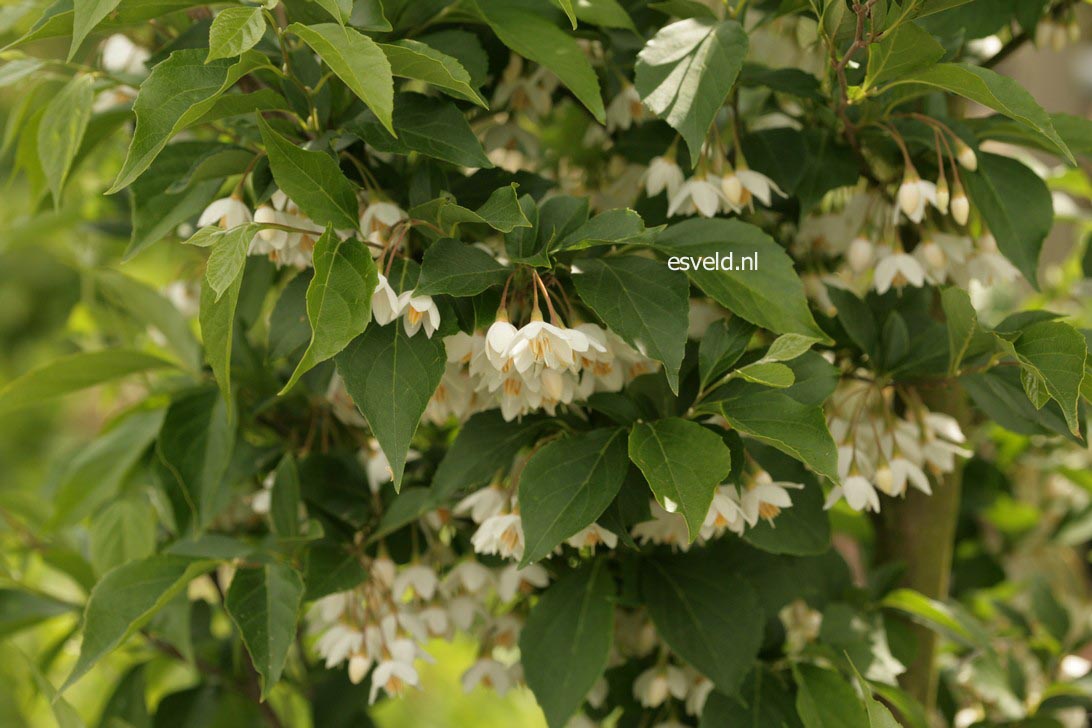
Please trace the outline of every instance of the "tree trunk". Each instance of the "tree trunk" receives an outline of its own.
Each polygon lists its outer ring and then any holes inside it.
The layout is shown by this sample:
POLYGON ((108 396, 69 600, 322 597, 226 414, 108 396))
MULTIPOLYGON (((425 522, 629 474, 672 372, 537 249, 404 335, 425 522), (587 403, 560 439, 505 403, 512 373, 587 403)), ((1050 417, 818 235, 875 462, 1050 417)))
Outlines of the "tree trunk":
MULTIPOLYGON (((906 566, 900 583, 933 599, 944 600, 948 597, 956 527, 958 518, 963 464, 960 460, 954 470, 935 483, 931 497, 912 488, 903 499, 888 499, 883 502, 877 534, 877 553, 880 563, 901 563, 906 566)), ((938 677, 936 658, 938 640, 936 632, 912 623, 917 646, 917 656, 900 679, 901 686, 923 704, 930 715, 936 707, 938 677)), ((965 427, 967 423, 965 396, 958 385, 951 384, 922 394, 928 407, 953 416, 965 427)))

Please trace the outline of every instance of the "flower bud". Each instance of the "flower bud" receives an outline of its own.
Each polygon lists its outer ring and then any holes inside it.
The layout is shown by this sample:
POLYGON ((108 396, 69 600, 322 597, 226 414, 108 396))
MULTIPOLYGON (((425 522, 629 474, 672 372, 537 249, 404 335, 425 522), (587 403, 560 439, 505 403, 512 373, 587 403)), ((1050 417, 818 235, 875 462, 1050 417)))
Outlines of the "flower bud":
POLYGON ((911 218, 915 217, 917 211, 921 204, 921 191, 918 185, 920 179, 914 169, 910 168, 906 172, 904 179, 898 190, 897 197, 899 206, 904 214, 911 218))
POLYGON ((1054 24, 1052 20, 1048 19, 1043 19, 1036 25, 1035 40, 1035 45, 1041 48, 1051 44, 1054 32, 1054 24))
POLYGON ((348 674, 351 683, 355 685, 362 682, 367 673, 369 665, 369 659, 362 655, 354 655, 349 659, 348 674))
POLYGON ((721 188, 723 193, 730 204, 736 207, 740 206, 743 200, 743 188, 741 182, 733 170, 725 175, 721 181, 721 188))
POLYGON ((977 155, 973 149, 958 139, 956 145, 958 163, 965 169, 969 171, 976 171, 978 164, 977 155))
POLYGON ((978 239, 977 243, 980 250, 986 253, 997 253, 998 251, 996 240, 992 234, 986 233, 978 239))
POLYGON ((894 477, 890 467, 885 463, 876 470, 873 481, 876 487, 887 495, 893 495, 894 485, 894 477))
POLYGON ((950 193, 946 178, 941 177, 937 183, 936 194, 936 208, 943 214, 947 214, 950 200, 950 193))
POLYGON ((952 218, 958 225, 962 226, 966 225, 969 218, 970 205, 968 199, 962 189, 957 189, 951 201, 950 209, 952 218))
POLYGON ((1058 23, 1054 23, 1053 26, 1051 41, 1051 46, 1054 51, 1059 52, 1063 50, 1069 44, 1069 32, 1065 25, 1058 23))
POLYGON ((848 263, 851 269, 856 273, 862 272, 872 263, 874 251, 872 243, 864 237, 858 236, 850 244, 847 250, 846 257, 848 263))
POLYGON ((940 270, 946 267, 947 263, 947 257, 943 249, 934 240, 927 240, 921 244, 921 253, 925 262, 931 269, 940 270))

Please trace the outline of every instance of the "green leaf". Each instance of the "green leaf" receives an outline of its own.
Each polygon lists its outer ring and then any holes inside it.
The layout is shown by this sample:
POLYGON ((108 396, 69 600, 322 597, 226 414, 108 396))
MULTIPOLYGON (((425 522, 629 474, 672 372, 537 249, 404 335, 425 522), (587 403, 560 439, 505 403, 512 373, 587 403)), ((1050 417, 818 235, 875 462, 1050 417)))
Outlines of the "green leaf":
POLYGON ((99 294, 119 311, 136 319, 145 325, 154 327, 166 340, 168 346, 177 357, 180 364, 195 372, 201 367, 201 353, 200 346, 191 329, 190 324, 179 310, 160 293, 136 279, 112 270, 102 270, 93 272, 93 279, 99 294))
POLYGON ((487 225, 501 232, 510 232, 516 228, 531 228, 531 223, 520 206, 516 191, 517 185, 513 184, 494 190, 486 201, 475 212, 459 205, 449 196, 440 197, 412 208, 409 213, 412 218, 434 221, 445 235, 453 236, 458 226, 463 223, 478 223, 487 225))
POLYGON ((1030 368, 1041 378, 1051 398, 1058 402, 1070 431, 1076 436, 1080 436, 1078 413, 1081 386, 1085 375, 1084 366, 1087 355, 1087 346, 1084 336, 1069 324, 1055 321, 1043 321, 1027 327, 1013 345, 1023 368, 1030 368))
MULTIPOLYGON (((435 49, 423 42, 402 38, 391 43, 378 44, 390 63, 392 75, 426 82, 457 98, 464 99, 484 108, 488 108, 488 104, 475 88, 470 75, 458 59, 435 49)), ((395 126, 401 129, 401 125, 396 121, 395 126)))
POLYGON ((686 275, 708 295, 729 310, 754 324, 778 333, 795 333, 813 337, 826 343, 830 340, 817 325, 810 311, 802 283, 796 273, 792 259, 776 242, 757 227, 734 219, 695 219, 672 225, 657 237, 655 246, 673 255, 697 258, 710 255, 724 256, 731 255, 736 263, 750 255, 757 261, 756 270, 710 271, 691 266, 686 275))
POLYGON ((1021 272, 1033 287, 1038 287, 1038 263, 1044 240, 1051 230, 1054 222, 1052 197, 1045 183, 1030 169, 1018 160, 993 154, 978 152, 978 169, 974 172, 963 171, 962 175, 968 196, 978 210, 997 242, 999 249, 1021 272), (1022 201, 1016 208, 1010 202, 1015 198, 1022 201))
POLYGON ((521 567, 548 555, 563 541, 596 521, 611 503, 621 486, 629 466, 624 429, 610 428, 581 433, 548 444, 535 452, 522 471, 519 481, 519 490, 525 546, 521 567))
POLYGON ((217 98, 244 75, 267 62, 258 54, 246 54, 237 61, 221 59, 205 63, 206 51, 202 48, 175 51, 165 60, 157 64, 141 85, 133 109, 136 120, 136 127, 122 168, 107 194, 112 194, 129 185, 145 171, 174 135, 198 120, 213 107, 217 98))
POLYGON ((207 262, 205 280, 215 294, 214 302, 219 302, 223 294, 241 277, 246 261, 248 249, 260 226, 253 223, 248 223, 214 235, 210 239, 215 241, 212 245, 210 255, 207 262))
POLYGON ((580 298, 602 319, 604 323, 638 351, 663 363, 668 381, 673 392, 678 392, 679 371, 684 355, 689 312, 689 285, 685 278, 657 261, 637 256, 612 256, 610 257, 581 259, 573 263, 573 280, 580 298))
POLYGON ((93 665, 141 628, 195 577, 208 571, 214 566, 213 562, 171 555, 156 555, 140 561, 130 562, 107 573, 92 590, 85 609, 83 624, 83 636, 79 657, 62 690, 66 689, 80 679, 93 665))
POLYGON ((574 0, 574 11, 577 18, 584 22, 606 28, 617 28, 636 31, 633 21, 629 14, 617 0, 574 0))
POLYGON ((206 142, 184 141, 166 146, 147 169, 129 188, 132 202, 132 230, 130 242, 123 256, 123 262, 127 262, 150 245, 175 232, 179 225, 198 215, 215 196, 222 182, 222 178, 196 181, 180 190, 173 187, 191 170, 195 157, 201 157, 217 146, 206 142))
POLYGON ((605 670, 613 636, 615 587, 604 559, 597 559, 564 577, 549 587, 532 609, 520 634, 519 644, 526 681, 543 711, 550 728, 562 728, 583 702, 586 695, 605 670))
MULTIPOLYGON (((900 724, 895 719, 890 710, 882 703, 875 699, 871 686, 860 673, 855 664, 850 660, 850 665, 859 689, 863 697, 867 715, 869 728, 900 728, 900 724)), ((886 637, 883 641, 886 645, 886 637)))
POLYGON ((578 24, 577 18, 573 6, 573 0, 554 0, 552 1, 561 8, 570 22, 573 30, 577 30, 578 24))
POLYGON ((17 632, 54 617, 76 611, 79 606, 43 594, 12 588, 0 588, 0 636, 5 638, 17 632))
POLYGON ((68 53, 68 60, 71 61, 90 32, 103 20, 119 6, 121 0, 74 0, 72 6, 74 13, 72 20, 72 37, 68 53))
POLYGON ((742 356, 755 330, 754 326, 739 316, 733 316, 729 321, 721 320, 711 323, 702 336, 699 346, 698 361, 702 389, 727 372, 742 356))
POLYGON ((939 61, 945 54, 945 50, 930 33, 920 26, 913 23, 903 23, 893 33, 885 35, 881 40, 868 46, 868 60, 867 71, 863 85, 866 89, 876 84, 886 82, 923 69, 939 61))
POLYGON ((710 506, 716 486, 725 481, 731 470, 731 454, 726 444, 717 434, 694 422, 677 418, 669 418, 647 423, 637 423, 631 431, 628 448, 630 458, 643 473, 657 500, 667 511, 680 513, 686 521, 691 542, 697 537, 710 506))
POLYGON ((61 474, 60 482, 52 499, 53 515, 50 523, 55 526, 65 526, 73 524, 116 496, 126 476, 143 456, 157 436, 165 415, 166 409, 135 410, 115 422, 67 463, 61 474))
POLYGON ((57 397, 137 373, 175 366, 172 362, 140 351, 121 349, 83 352, 58 358, 7 383, 0 391, 0 413, 7 413, 57 397))
POLYGON ((852 686, 836 672, 806 663, 801 663, 793 666, 793 671, 798 687, 796 702, 797 711, 805 728, 869 728, 868 714, 852 686))
POLYGON ((576 40, 544 17, 524 7, 514 5, 507 0, 473 0, 480 14, 504 45, 525 58, 548 68, 565 84, 601 124, 605 122, 605 114, 598 79, 590 63, 576 40))
POLYGON ((550 252, 576 250, 601 245, 610 245, 637 242, 648 242, 654 230, 646 229, 643 221, 639 214, 629 209, 614 209, 605 211, 586 221, 559 240, 550 244, 550 252))
POLYGON ((334 23, 307 25, 293 23, 287 28, 312 48, 326 64, 372 111, 392 136, 397 136, 392 120, 393 104, 393 80, 391 66, 381 47, 368 37, 351 28, 334 23))
POLYGON ((792 369, 783 364, 774 362, 755 362, 733 371, 733 377, 738 377, 746 381, 772 388, 786 388, 792 386, 795 382, 795 375, 792 369))
POLYGON ((712 681, 719 692, 729 696, 736 693, 743 678, 753 666, 762 641, 765 619, 758 597, 752 588, 709 554, 703 553, 698 557, 676 556, 642 559, 640 566, 640 590, 647 610, 659 634, 672 650, 712 681))
POLYGON ((956 375, 978 328, 977 314, 966 291, 956 286, 951 286, 941 290, 941 302, 945 315, 947 326, 949 350, 949 362, 948 373, 950 377, 956 375))
POLYGON ((432 482, 432 489, 440 502, 458 494, 476 489, 489 483, 498 473, 507 471, 519 450, 532 444, 539 436, 543 427, 543 420, 535 417, 525 417, 515 422, 505 422, 499 410, 494 409, 474 414, 462 427, 438 466, 432 482))
POLYGON ((1014 80, 986 68, 958 63, 940 63, 906 76, 890 84, 886 88, 906 83, 920 83, 959 95, 996 111, 1024 125, 1041 136, 1063 155, 1072 164, 1076 164, 1071 152, 1056 130, 1049 114, 1043 110, 1028 92, 1014 80))
POLYGON ((357 229, 359 225, 359 206, 353 186, 343 174, 334 158, 324 152, 305 150, 272 129, 260 116, 258 122, 263 142, 267 151, 272 172, 278 187, 288 195, 312 221, 320 225, 332 225, 337 229, 357 229))
POLYGON ((130 497, 115 501, 92 519, 89 535, 90 561, 96 573, 102 574, 119 565, 151 556, 155 552, 156 538, 156 515, 147 499, 142 497, 130 497))
POLYGON ((405 155, 416 152, 460 166, 472 168, 493 168, 493 164, 488 158, 480 142, 463 113, 450 101, 410 93, 396 94, 393 119, 400 135, 397 139, 390 135, 372 115, 348 124, 347 129, 381 152, 405 155))
POLYGON ((260 41, 265 32, 266 27, 264 17, 260 7, 231 7, 220 11, 214 18, 209 31, 209 50, 206 63, 217 59, 235 57, 250 49, 260 41))
POLYGON ((767 362, 781 362, 793 360, 805 354, 818 340, 813 337, 790 333, 779 336, 771 345, 760 361, 767 362))
POLYGON ((273 532, 284 538, 293 538, 298 535, 299 527, 300 484, 298 470, 294 459, 290 454, 286 454, 277 466, 270 495, 270 518, 273 532))
POLYGON ((1008 430, 1021 434, 1062 435, 1076 442, 1084 444, 1082 440, 1073 435, 1058 406, 1049 404, 1037 410, 1029 400, 1021 384, 1019 371, 1008 368, 995 368, 984 372, 964 375, 959 379, 974 403, 987 417, 1008 430))
POLYGON ((803 404, 784 393, 745 385, 735 390, 734 395, 716 403, 717 411, 728 420, 729 424, 742 434, 769 444, 812 468, 815 472, 837 483, 837 450, 820 406, 803 404))
POLYGON ((261 693, 264 700, 279 680, 290 648, 295 638, 298 615, 304 592, 304 581, 295 569, 281 563, 271 563, 255 568, 243 568, 236 571, 225 599, 225 608, 240 633, 255 668, 261 677, 261 693))
POLYGON ((227 405, 215 389, 205 388, 186 393, 174 401, 168 409, 156 446, 160 460, 174 478, 192 512, 197 516, 196 522, 199 529, 210 523, 221 505, 221 484, 230 463, 236 435, 230 425, 227 405))
POLYGON ((730 697, 715 691, 709 695, 702 713, 699 728, 721 728, 725 726, 747 726, 751 728, 764 728, 771 725, 780 728, 802 728, 793 704, 793 694, 777 675, 757 668, 745 681, 738 694, 730 697))
POLYGON ((318 364, 335 356, 366 329, 371 318, 371 298, 378 281, 378 271, 366 246, 354 237, 342 240, 328 227, 314 248, 314 275, 308 287, 306 298, 308 318, 312 333, 310 343, 289 380, 281 390, 281 395, 291 389, 302 375, 318 364))
POLYGON ((388 326, 371 326, 336 357, 337 370, 345 381, 346 389, 366 419, 390 464, 396 490, 400 489, 408 449, 421 417, 439 384, 446 367, 446 353, 440 337, 426 338, 423 334, 409 337, 397 320, 388 326))
POLYGON ((210 285, 202 285, 201 289, 199 319, 200 329, 205 352, 205 359, 211 368, 225 400, 231 401, 231 363, 234 335, 234 327, 239 296, 244 276, 240 274, 234 280, 222 296, 218 296, 210 285))
POLYGON ((60 89, 45 108, 37 133, 38 148, 41 166, 48 182, 56 206, 60 207, 62 190, 85 135, 92 113, 94 77, 89 74, 81 74, 74 77, 60 89))
POLYGON ((989 637, 973 619, 955 607, 933 599, 911 589, 897 589, 883 598, 881 606, 899 611, 907 615, 914 621, 966 646, 989 650, 989 637))
POLYGON ((367 580, 368 576, 358 555, 348 553, 340 547, 328 541, 320 541, 308 549, 305 581, 307 585, 305 599, 311 601, 336 592, 352 589, 367 580))
POLYGON ((638 55, 635 71, 635 85, 644 105, 678 131, 686 142, 694 165, 701 157, 700 152, 713 121, 735 83, 748 49, 748 37, 739 23, 733 20, 717 21, 705 18, 688 18, 664 27, 648 42, 638 55))
POLYGON ((503 285, 509 274, 509 269, 499 263, 492 255, 477 247, 449 238, 441 238, 430 245, 423 258, 419 280, 415 290, 417 294, 424 295, 444 294, 462 297, 476 295, 490 287, 503 285))
MULTIPOLYGON (((320 6, 342 25, 348 23, 353 12, 353 4, 352 0, 311 0, 320 6)), ((391 29, 388 23, 386 30, 391 29)))

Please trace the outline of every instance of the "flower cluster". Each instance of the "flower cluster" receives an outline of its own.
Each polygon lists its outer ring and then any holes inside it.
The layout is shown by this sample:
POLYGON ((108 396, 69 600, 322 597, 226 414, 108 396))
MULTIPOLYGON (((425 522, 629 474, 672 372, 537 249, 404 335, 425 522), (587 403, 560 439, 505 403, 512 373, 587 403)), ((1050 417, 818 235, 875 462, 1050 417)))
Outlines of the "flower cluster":
POLYGON ((910 486, 931 495, 930 475, 938 476, 954 471, 956 457, 967 458, 972 453, 961 445, 966 440, 957 421, 948 415, 930 411, 911 391, 901 393, 905 414, 897 415, 893 399, 897 393, 866 381, 847 380, 836 391, 829 401, 828 425, 838 447, 839 476, 843 484, 832 489, 826 503, 827 509, 843 498, 853 510, 878 512, 880 508, 879 492, 894 497, 903 497, 910 486))
MULTIPOLYGON (((440 576, 437 569, 419 561, 398 568, 388 557, 380 556, 367 562, 369 579, 353 589, 327 595, 313 603, 306 615, 312 648, 328 669, 347 663, 350 681, 359 683, 371 672, 370 701, 374 702, 381 690, 391 696, 401 695, 407 687, 420 685, 416 659, 432 660, 425 647, 433 639, 451 640, 457 632, 474 631, 480 638, 480 657, 461 679, 467 692, 482 684, 502 694, 523 680, 519 663, 504 654, 516 646, 523 621, 520 611, 510 608, 525 594, 548 585, 548 573, 536 564, 520 569, 513 565, 493 570, 472 559, 459 561, 440 576)), ((437 551, 437 559, 447 555, 437 551)))
POLYGON ((720 159, 709 167, 720 169, 717 173, 703 168, 690 178, 685 178, 683 172, 675 160, 673 151, 652 160, 643 178, 645 192, 650 197, 666 192, 669 216, 681 215, 711 217, 724 213, 738 214, 747 209, 753 209, 755 199, 768 207, 772 202, 772 194, 786 195, 773 180, 761 173, 748 168, 742 157, 738 155, 735 167, 720 159))
POLYGON ((539 409, 554 414, 558 405, 582 401, 597 391, 618 391, 633 378, 656 370, 659 364, 635 350, 611 331, 592 323, 582 323, 572 328, 566 326, 553 314, 553 323, 546 322, 536 307, 526 324, 518 328, 510 322, 507 310, 501 307, 495 321, 484 334, 460 332, 444 339, 448 360, 447 370, 426 414, 432 421, 442 422, 453 416, 461 420, 473 412, 497 407, 507 421, 539 409))

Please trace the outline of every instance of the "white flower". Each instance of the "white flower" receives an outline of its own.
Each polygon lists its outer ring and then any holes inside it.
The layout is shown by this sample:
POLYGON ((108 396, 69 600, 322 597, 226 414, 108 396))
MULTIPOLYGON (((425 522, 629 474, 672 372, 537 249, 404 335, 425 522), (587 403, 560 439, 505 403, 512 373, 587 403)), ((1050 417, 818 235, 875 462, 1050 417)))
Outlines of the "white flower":
POLYGON ((361 231, 368 241, 378 244, 384 244, 390 229, 400 222, 408 218, 407 213, 394 203, 385 201, 378 201, 368 205, 361 216, 359 222, 361 231))
POLYGON ((684 173, 672 157, 659 156, 652 159, 644 176, 644 181, 646 193, 649 197, 653 197, 665 191, 669 200, 673 199, 684 182, 684 173))
POLYGON ((371 666, 372 662, 371 657, 362 654, 358 654, 352 656, 349 660, 348 674, 351 683, 355 685, 361 683, 371 666))
POLYGON ((881 490, 889 495, 898 496, 904 494, 908 484, 927 494, 931 494, 931 488, 927 477, 919 466, 901 456, 897 456, 891 459, 887 466, 878 469, 875 476, 876 486, 881 490))
POLYGON ((670 545, 686 550, 689 546, 689 536, 686 521, 679 513, 669 513, 653 500, 650 505, 652 520, 642 522, 634 525, 631 531, 632 536, 643 544, 649 543, 670 545))
POLYGON ((791 507, 793 502, 787 490, 804 488, 803 484, 787 482, 774 482, 768 473, 762 471, 756 475, 752 484, 741 496, 740 503, 744 518, 749 526, 755 526, 760 517, 772 523, 782 509, 791 507))
POLYGON ((548 574, 544 568, 537 564, 531 564, 521 569, 512 564, 502 569, 498 577, 497 594, 503 602, 510 602, 519 592, 530 592, 536 588, 545 588, 549 582, 548 574))
POLYGON ((533 366, 544 366, 551 369, 565 369, 574 365, 574 353, 586 352, 590 345, 586 336, 578 330, 559 327, 541 320, 537 315, 533 314, 530 322, 519 329, 511 344, 510 354, 517 371, 522 374, 528 371, 533 366))
POLYGON ((606 109, 606 127, 609 134, 619 130, 628 130, 632 125, 634 121, 640 121, 644 118, 645 110, 634 84, 626 83, 621 90, 612 100, 606 109))
POLYGON ((616 547, 618 538, 616 534, 594 523, 583 529, 567 539, 566 543, 575 548, 595 548, 600 544, 604 545, 607 549, 613 549, 616 547))
POLYGON ((394 291, 385 275, 379 273, 377 285, 372 295, 371 303, 372 313, 375 320, 379 325, 387 325, 400 316, 404 307, 404 302, 394 291))
POLYGON ((391 655, 390 659, 384 660, 377 665, 372 676, 369 703, 374 703, 378 695, 378 691, 382 689, 390 696, 395 697, 400 696, 404 691, 407 685, 415 686, 419 685, 419 676, 413 665, 417 649, 412 640, 400 639, 388 646, 391 655))
POLYGON ((844 497, 851 508, 857 511, 869 510, 875 512, 879 512, 880 506, 878 495, 871 482, 860 474, 854 474, 843 480, 843 484, 832 489, 824 505, 824 509, 829 509, 840 499, 844 497))
POLYGON ((255 514, 264 515, 270 513, 272 489, 275 481, 275 473, 270 473, 263 481, 261 490, 251 496, 251 507, 255 514))
POLYGON ((316 643, 315 649, 319 655, 325 657, 325 667, 328 669, 337 665, 343 661, 351 654, 360 650, 364 642, 364 634, 356 629, 340 623, 333 626, 322 635, 316 643))
POLYGON ((695 671, 689 669, 689 686, 685 701, 685 709, 688 714, 692 716, 699 717, 702 713, 706 702, 709 696, 714 690, 714 685, 711 681, 695 671))
POLYGON ((702 525, 700 535, 707 540, 727 529, 739 535, 744 531, 745 518, 737 490, 734 486, 719 486, 714 494, 709 510, 702 525))
POLYGON ((509 364, 511 346, 517 335, 518 331, 507 319, 507 314, 502 310, 497 313, 497 319, 486 332, 485 341, 485 355, 490 364, 498 371, 505 371, 509 364))
POLYGON ((660 667, 652 667, 641 673, 636 679, 633 686, 633 695, 643 707, 654 708, 663 704, 670 695, 678 699, 685 698, 688 687, 685 673, 680 669, 671 665, 660 667))
POLYGON ((884 258, 876 265, 873 283, 876 292, 880 294, 886 293, 893 286, 900 289, 908 284, 918 288, 925 284, 925 272, 920 262, 912 256, 902 252, 891 254, 884 258))
POLYGON ((508 507, 510 498, 507 492, 494 486, 489 486, 478 490, 463 498, 454 508, 454 512, 459 515, 469 514, 474 523, 482 524, 486 519, 502 514, 508 507))
POLYGON ((403 569, 395 578, 392 587, 392 596, 399 601, 415 598, 423 600, 428 600, 432 598, 436 591, 438 580, 434 570, 424 565, 416 564, 403 569))
POLYGON ((483 591, 494 582, 493 575, 491 571, 475 559, 471 558, 460 562, 446 574, 443 580, 443 590, 450 595, 463 591, 469 594, 477 594, 483 591))
POLYGON ((234 197, 226 197, 214 201, 207 206, 198 219, 198 226, 203 227, 213 225, 226 229, 230 229, 251 222, 252 218, 250 210, 241 199, 234 197))
POLYGON ((440 312, 430 295, 416 295, 408 291, 399 295, 399 304, 404 312, 403 322, 407 335, 413 336, 422 328, 429 339, 440 325, 440 312))
POLYGON ((742 166, 736 170, 728 172, 721 180, 721 189, 724 199, 732 210, 738 212, 744 207, 753 208, 753 198, 757 198, 765 206, 771 206, 771 191, 783 197, 787 195, 767 176, 742 166))
POLYGON ((483 658, 478 660, 462 674, 461 683, 464 692, 469 693, 480 684, 488 688, 492 688, 497 695, 503 697, 514 684, 509 668, 496 660, 489 658, 483 658))
POLYGON ((937 206, 936 184, 921 179, 914 170, 910 169, 906 174, 898 190, 897 197, 899 209, 913 222, 919 223, 923 220, 927 203, 937 206))
POLYGON ((856 273, 861 273, 871 264, 874 256, 874 247, 871 241, 858 235, 850 244, 847 249, 846 256, 846 260, 852 270, 856 273))
POLYGON ((471 541, 476 553, 483 554, 495 554, 505 558, 518 559, 522 557, 524 548, 524 537, 521 520, 519 514, 506 514, 492 516, 483 521, 472 537, 471 541))
POLYGON ((106 39, 102 47, 102 64, 105 71, 112 73, 120 73, 136 75, 145 72, 145 64, 151 53, 146 49, 136 45, 126 36, 122 34, 113 34, 106 39))
POLYGON ((668 218, 679 213, 690 216, 696 212, 704 217, 711 218, 718 213, 723 196, 718 186, 704 177, 695 176, 685 181, 675 194, 671 196, 668 211, 668 218))

